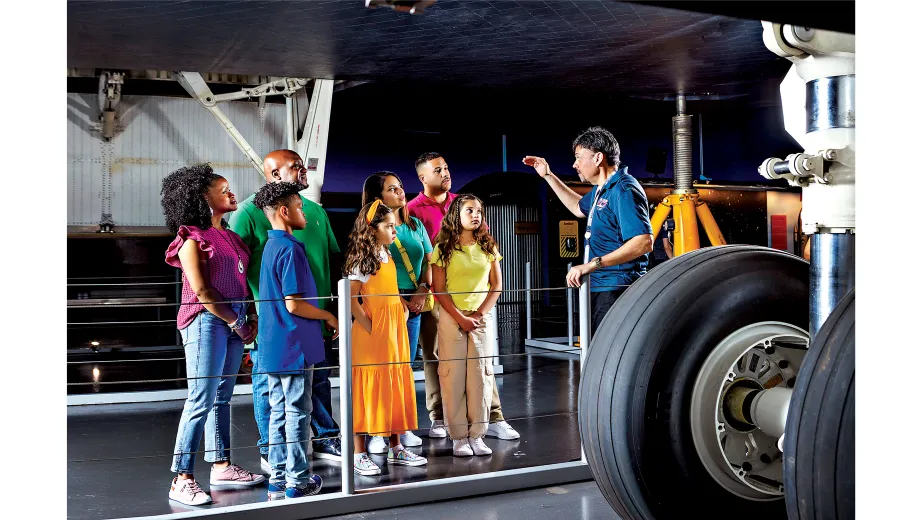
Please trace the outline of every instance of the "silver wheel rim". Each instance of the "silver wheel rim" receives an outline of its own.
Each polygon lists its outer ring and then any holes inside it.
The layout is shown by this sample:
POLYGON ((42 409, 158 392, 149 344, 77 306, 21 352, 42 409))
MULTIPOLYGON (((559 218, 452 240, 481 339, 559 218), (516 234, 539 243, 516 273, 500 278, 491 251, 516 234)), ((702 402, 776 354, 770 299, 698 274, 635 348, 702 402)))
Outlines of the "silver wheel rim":
POLYGON ((808 345, 808 333, 801 328, 782 322, 760 322, 740 328, 719 342, 704 362, 697 377, 691 398, 691 429, 698 456, 709 474, 726 490, 745 499, 759 501, 780 500, 783 496, 782 471, 782 456, 776 439, 755 428, 743 428, 726 418, 723 407, 724 392, 734 383, 758 384, 765 389, 780 385, 793 386, 808 345))

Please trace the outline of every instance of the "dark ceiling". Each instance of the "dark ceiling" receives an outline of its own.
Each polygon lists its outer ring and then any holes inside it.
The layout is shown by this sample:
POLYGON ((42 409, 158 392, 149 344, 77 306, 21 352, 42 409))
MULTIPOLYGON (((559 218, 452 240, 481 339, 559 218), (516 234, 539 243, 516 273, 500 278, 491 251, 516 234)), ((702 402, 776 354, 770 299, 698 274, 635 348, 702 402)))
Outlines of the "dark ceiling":
POLYGON ((761 22, 628 2, 577 0, 461 1, 439 0, 422 14, 412 15, 383 8, 367 9, 362 1, 129 1, 68 1, 68 68, 180 70, 240 74, 289 76, 460 87, 571 89, 588 92, 656 98, 682 91, 689 94, 737 97, 765 90, 768 80, 781 79, 790 64, 763 47, 761 22))

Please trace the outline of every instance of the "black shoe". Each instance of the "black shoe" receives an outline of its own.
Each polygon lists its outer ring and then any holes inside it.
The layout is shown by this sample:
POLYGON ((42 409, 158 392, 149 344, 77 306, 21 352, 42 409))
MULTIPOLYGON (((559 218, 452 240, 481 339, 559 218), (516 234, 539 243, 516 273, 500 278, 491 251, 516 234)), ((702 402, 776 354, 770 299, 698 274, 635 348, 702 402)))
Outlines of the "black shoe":
POLYGON ((341 443, 340 439, 327 439, 313 443, 313 457, 315 458, 342 461, 341 443))
POLYGON ((285 498, 290 499, 316 495, 320 492, 322 485, 322 480, 320 476, 312 474, 309 479, 309 482, 303 486, 297 487, 286 487, 285 492, 285 498))

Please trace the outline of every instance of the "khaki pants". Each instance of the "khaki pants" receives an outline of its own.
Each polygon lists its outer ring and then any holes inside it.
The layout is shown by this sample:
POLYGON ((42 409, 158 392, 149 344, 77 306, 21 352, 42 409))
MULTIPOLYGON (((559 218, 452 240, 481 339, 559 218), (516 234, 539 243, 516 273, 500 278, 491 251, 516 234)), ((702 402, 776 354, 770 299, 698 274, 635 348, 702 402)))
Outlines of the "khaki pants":
MULTIPOLYGON (((431 422, 438 420, 443 420, 443 413, 438 366, 436 362, 439 358, 437 337, 440 312, 440 303, 435 300, 434 307, 431 312, 421 314, 421 323, 419 341, 424 361, 426 404, 431 422)), ((489 417, 491 423, 505 420, 502 411, 495 379, 492 374, 490 379, 492 387, 492 398, 489 417)))
MULTIPOLYGON (((486 359, 486 324, 488 315, 479 327, 468 333, 462 331, 457 322, 447 313, 442 313, 438 326, 439 357, 438 370, 442 399, 443 414, 450 437, 454 440, 483 437, 487 429, 493 383, 493 369, 490 357, 486 359)), ((472 312, 462 311, 467 316, 472 312)))

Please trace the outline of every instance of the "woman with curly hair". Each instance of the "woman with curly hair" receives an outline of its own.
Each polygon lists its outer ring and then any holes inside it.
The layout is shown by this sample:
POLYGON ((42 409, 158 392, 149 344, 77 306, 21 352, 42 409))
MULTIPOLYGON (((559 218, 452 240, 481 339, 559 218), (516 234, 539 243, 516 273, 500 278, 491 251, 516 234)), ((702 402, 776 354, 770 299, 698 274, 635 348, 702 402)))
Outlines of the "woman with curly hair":
POLYGON ((440 231, 436 238, 432 258, 433 291, 441 306, 438 325, 439 376, 444 416, 453 444, 453 456, 491 455, 492 451, 482 440, 488 428, 489 411, 493 390, 493 370, 490 358, 486 358, 486 325, 490 318, 490 312, 500 295, 502 284, 499 262, 502 258, 485 222, 482 201, 474 195, 460 194, 452 202, 442 222, 440 231))
POLYGON ((351 281, 352 339, 352 358, 354 437, 354 472, 363 475, 379 475, 381 470, 366 454, 365 435, 389 436, 387 463, 411 466, 426 465, 427 460, 407 450, 400 442, 399 435, 417 428, 416 395, 410 361, 405 306, 398 294, 397 271, 388 251, 396 236, 394 211, 377 199, 363 207, 354 224, 349 240, 344 271, 351 281), (364 297, 361 305, 358 295, 364 297))
POLYGON ((167 176, 162 183, 162 203, 168 229, 177 235, 165 253, 167 264, 182 269, 182 295, 176 323, 184 344, 188 385, 188 394, 179 424, 171 471, 176 472, 169 494, 170 499, 188 505, 211 504, 211 498, 197 483, 193 475, 195 456, 204 430, 206 450, 205 461, 213 462, 210 478, 210 488, 254 486, 266 480, 263 476, 249 472, 230 462, 230 401, 243 354, 244 343, 253 341, 258 329, 254 305, 234 301, 251 299, 246 273, 250 252, 236 233, 229 231, 223 215, 236 209, 237 203, 226 179, 214 173, 209 164, 180 168, 167 176))

